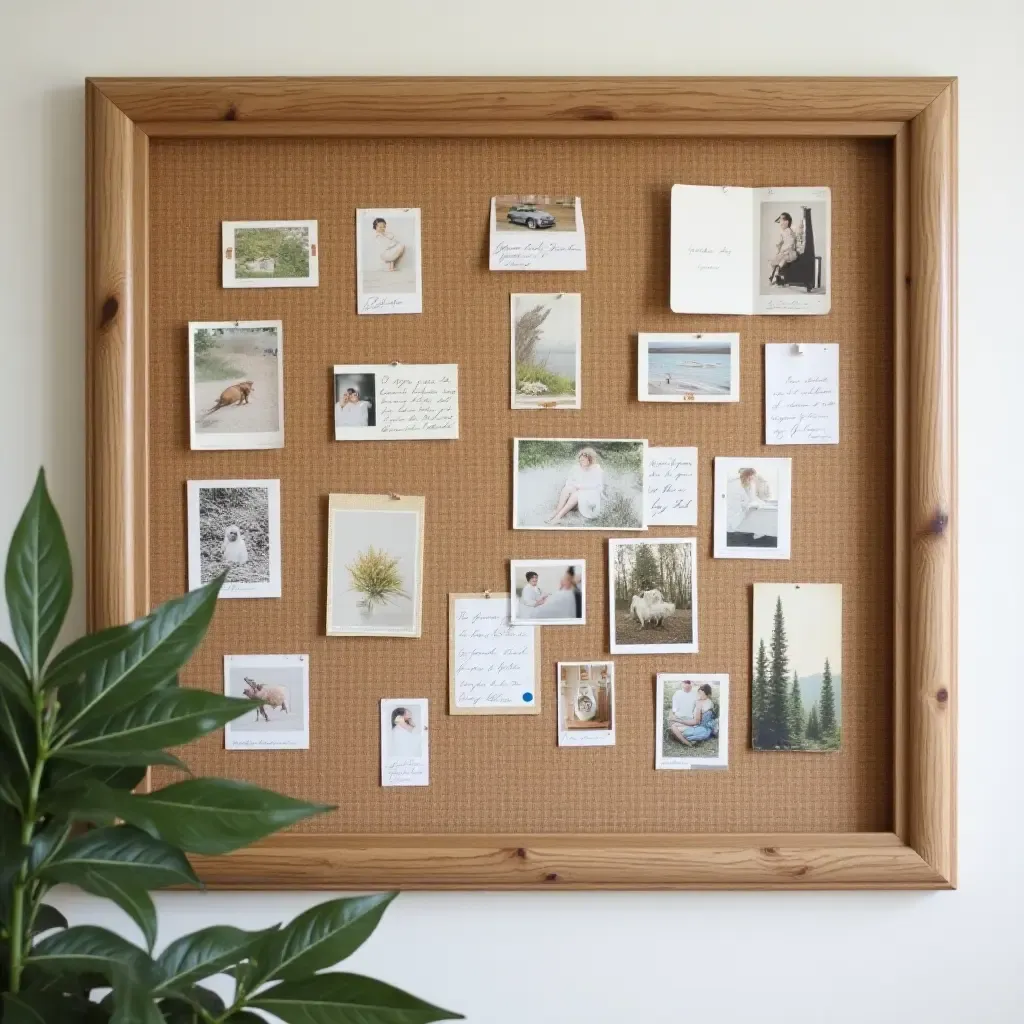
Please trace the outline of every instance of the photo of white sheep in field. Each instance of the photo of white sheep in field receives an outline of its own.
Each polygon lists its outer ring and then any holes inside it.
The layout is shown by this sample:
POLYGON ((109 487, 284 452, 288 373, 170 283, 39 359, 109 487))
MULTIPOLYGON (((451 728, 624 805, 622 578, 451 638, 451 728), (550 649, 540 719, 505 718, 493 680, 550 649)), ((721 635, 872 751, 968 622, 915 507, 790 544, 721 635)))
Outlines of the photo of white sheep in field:
POLYGON ((659 626, 663 626, 665 619, 675 613, 676 607, 674 603, 664 601, 661 592, 656 589, 645 591, 643 595, 633 595, 629 615, 634 616, 642 629, 649 623, 659 626))
POLYGON ((259 702, 256 711, 256 721, 260 721, 261 715, 264 721, 270 721, 267 711, 268 706, 274 709, 278 709, 286 715, 288 711, 288 703, 290 699, 288 688, 281 686, 272 686, 258 682, 248 676, 244 677, 245 686, 243 690, 243 696, 251 700, 259 702))

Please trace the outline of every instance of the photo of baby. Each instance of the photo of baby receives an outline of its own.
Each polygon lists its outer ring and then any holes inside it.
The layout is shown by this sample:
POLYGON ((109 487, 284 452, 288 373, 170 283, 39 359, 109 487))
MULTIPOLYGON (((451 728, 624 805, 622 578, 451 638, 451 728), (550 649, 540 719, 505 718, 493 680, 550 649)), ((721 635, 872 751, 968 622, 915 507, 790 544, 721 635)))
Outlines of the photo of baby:
POLYGON ((420 210, 412 208, 404 209, 362 209, 357 211, 357 249, 358 313, 415 313, 421 311, 421 297, 420 210))

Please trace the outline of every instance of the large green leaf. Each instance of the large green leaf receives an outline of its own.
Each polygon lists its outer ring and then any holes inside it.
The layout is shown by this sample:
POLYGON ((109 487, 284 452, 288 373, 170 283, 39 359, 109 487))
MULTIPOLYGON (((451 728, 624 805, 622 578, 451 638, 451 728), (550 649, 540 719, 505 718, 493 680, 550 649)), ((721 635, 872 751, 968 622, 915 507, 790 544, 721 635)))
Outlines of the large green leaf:
POLYGON ((69 762, 53 761, 50 766, 50 772, 47 782, 48 793, 44 795, 44 810, 46 796, 55 791, 61 794, 81 789, 96 781, 104 783, 112 788, 130 790, 134 789, 146 777, 146 767, 142 765, 123 767, 115 765, 89 765, 69 762))
POLYGON ((342 898, 322 903, 307 910, 262 943, 256 956, 257 970, 247 978, 247 987, 253 988, 267 980, 297 980, 333 966, 348 957, 365 942, 377 926, 385 910, 396 894, 390 893, 353 898, 342 898))
POLYGON ((66 615, 72 592, 72 573, 69 549, 62 525, 47 491, 44 471, 40 470, 32 494, 14 531, 8 551, 5 578, 6 595, 12 630, 30 677, 37 681, 66 615))
POLYGON ((97 926, 79 925, 56 933, 43 939, 32 948, 26 962, 34 967, 56 974, 80 973, 101 974, 112 982, 115 970, 121 970, 141 984, 148 985, 156 981, 156 965, 144 951, 113 932, 97 926))
POLYGON ((436 1007, 383 982, 359 975, 344 973, 327 973, 295 981, 283 982, 249 999, 248 1006, 275 1014, 288 1024, 430 1024, 435 1021, 462 1019, 462 1015, 436 1007))
POLYGON ((13 700, 6 691, 0 691, 0 768, 10 775, 9 781, 12 788, 18 792, 26 791, 36 753, 36 742, 34 721, 24 710, 21 705, 13 700))
POLYGON ((113 756, 122 757, 188 743, 251 711, 253 703, 245 698, 233 698, 203 690, 170 688, 161 690, 103 719, 90 719, 94 729, 77 731, 73 738, 58 749, 62 758, 89 762, 92 758, 113 756))
POLYGON ((23 991, 16 995, 8 992, 3 996, 3 1024, 91 1024, 109 1019, 98 1007, 81 996, 47 991, 23 991))
POLYGON ((27 866, 29 874, 35 874, 54 854, 58 848, 66 839, 71 827, 67 821, 54 818, 34 832, 28 845, 28 855, 27 866))
POLYGON ((185 780, 144 795, 131 794, 95 783, 84 792, 67 811, 78 819, 88 820, 99 813, 112 814, 190 853, 216 855, 239 849, 304 818, 333 808, 304 802, 240 781, 211 778, 185 780))
POLYGON ((163 604, 145 619, 128 627, 132 632, 131 643, 88 668, 83 679, 75 685, 63 687, 61 694, 61 711, 57 727, 63 732, 76 733, 84 725, 107 717, 121 709, 131 706, 172 679, 187 661, 204 636, 213 614, 223 577, 219 577, 209 584, 163 604))
POLYGON ((115 968, 112 974, 112 1000, 113 1012, 110 1018, 110 1024, 164 1024, 162 1016, 153 997, 151 987, 130 969, 115 968))
POLYGON ((212 926, 181 937, 168 945, 158 959, 162 978, 160 991, 169 991, 193 985, 201 980, 222 972, 228 967, 238 963, 247 957, 253 947, 268 935, 267 931, 251 932, 229 926, 212 926))
POLYGON ((34 713, 34 706, 31 685, 25 673, 24 667, 17 654, 5 644, 0 643, 0 692, 5 692, 23 707, 29 714, 34 713))
POLYGON ((43 684, 45 689, 59 688, 75 682, 88 671, 131 645, 138 631, 148 619, 144 618, 131 623, 110 627, 101 631, 83 636, 73 641, 54 656, 45 670, 43 684))
POLYGON ((101 898, 110 900, 122 909, 137 925, 142 933, 147 947, 151 952, 156 941, 157 933, 157 915, 152 899, 144 888, 122 877, 105 874, 93 869, 84 868, 74 872, 74 878, 67 879, 84 891, 101 898))
POLYGON ((246 1010, 240 1010, 235 1013, 226 1020, 225 1024, 267 1024, 266 1018, 246 1010))
POLYGON ((64 915, 56 908, 48 904, 40 904, 36 910, 32 929, 33 935, 59 928, 64 929, 68 928, 68 922, 64 915))
MULTIPOLYGON (((155 750, 129 750, 125 751, 109 750, 77 750, 68 758, 79 763, 94 765, 102 765, 123 767, 136 766, 163 765, 170 766, 187 772, 188 768, 178 757, 166 751, 155 750)), ((59 752, 53 755, 54 761, 60 761, 64 755, 59 752)))

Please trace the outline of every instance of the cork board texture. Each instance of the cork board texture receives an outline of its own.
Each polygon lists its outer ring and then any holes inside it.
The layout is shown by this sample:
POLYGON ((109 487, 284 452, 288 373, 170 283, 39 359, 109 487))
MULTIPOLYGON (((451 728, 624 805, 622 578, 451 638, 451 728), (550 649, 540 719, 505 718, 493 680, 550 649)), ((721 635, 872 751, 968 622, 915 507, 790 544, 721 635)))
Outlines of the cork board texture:
POLYGON ((219 731, 187 750, 194 772, 246 779, 340 809, 300 825, 303 831, 351 833, 884 831, 892 827, 893 430, 892 151, 889 141, 864 139, 254 140, 154 140, 151 147, 150 246, 150 430, 151 601, 160 602, 187 589, 186 480, 220 478, 281 479, 282 598, 221 601, 207 639, 183 675, 185 685, 221 690, 224 654, 309 654, 312 745, 308 751, 225 751, 219 731), (617 655, 615 747, 561 750, 556 744, 556 661, 608 659, 607 536, 599 532, 528 532, 511 530, 511 461, 514 436, 646 437, 652 445, 694 445, 700 450, 698 528, 656 527, 651 536, 698 536, 700 653, 693 655, 617 655), (833 190, 832 312, 826 317, 679 316, 668 307, 670 187, 676 182, 754 186, 827 185, 833 190), (589 577, 587 626, 543 630, 540 716, 448 716, 448 593, 507 589, 509 558, 586 558, 589 577), (838 754, 756 753, 750 749, 751 595, 754 581, 843 584, 843 748, 838 754), (426 499, 422 639, 325 637, 327 502, 330 492, 424 495, 426 499), (188 429, 187 322, 278 319, 284 322, 285 448, 271 451, 191 452, 188 429), (332 366, 393 361, 459 363, 460 440, 341 443, 333 441, 332 366), (582 411, 509 410, 509 293, 579 291, 583 295, 582 411), (790 561, 715 561, 711 556, 713 457, 781 455, 793 457, 793 541, 790 561), (801 340, 840 342, 841 444, 787 449, 764 447, 764 343, 801 340), (486 268, 490 196, 533 189, 582 196, 589 265, 586 273, 492 273, 486 268), (737 404, 640 404, 636 398, 637 331, 738 331, 741 335, 741 401, 737 404), (654 771, 655 673, 727 672, 731 678, 730 765, 725 772, 654 771), (423 314, 361 317, 355 313, 355 208, 422 208, 423 314), (308 219, 319 221, 319 288, 224 290, 218 256, 221 220, 308 219), (379 784, 379 699, 422 696, 431 699, 430 787, 383 790, 379 784))

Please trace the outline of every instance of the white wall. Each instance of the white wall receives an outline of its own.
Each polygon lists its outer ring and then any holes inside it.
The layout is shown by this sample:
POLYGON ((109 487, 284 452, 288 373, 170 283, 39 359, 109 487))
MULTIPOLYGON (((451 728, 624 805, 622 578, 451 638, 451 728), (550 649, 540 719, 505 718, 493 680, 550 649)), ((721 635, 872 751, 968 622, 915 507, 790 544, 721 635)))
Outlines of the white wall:
MULTIPOLYGON (((783 11, 763 0, 694 3, 683 0, 490 0, 402 0, 357 4, 343 0, 0 0, 0 200, 4 242, 0 247, 0 426, 0 536, 5 544, 39 463, 45 464, 81 571, 83 548, 83 78, 89 75, 370 74, 613 74, 960 75, 961 718, 960 722, 960 891, 935 894, 440 894, 403 896, 353 965, 466 1013, 474 1024, 615 1024, 680 1019, 844 1024, 863 1021, 1020 1022, 1024 1017, 1022 840, 1020 635, 1022 555, 1001 515, 1020 515, 1019 415, 1024 343, 1020 327, 1024 68, 1024 16, 1019 0, 826 0, 783 11)), ((160 899, 164 940, 206 923, 228 921, 258 927, 315 902, 310 894, 166 895, 160 899)), ((123 922, 101 904, 68 892, 60 903, 74 921, 123 922)), ((68 632, 81 630, 85 618, 79 593, 68 632)))

